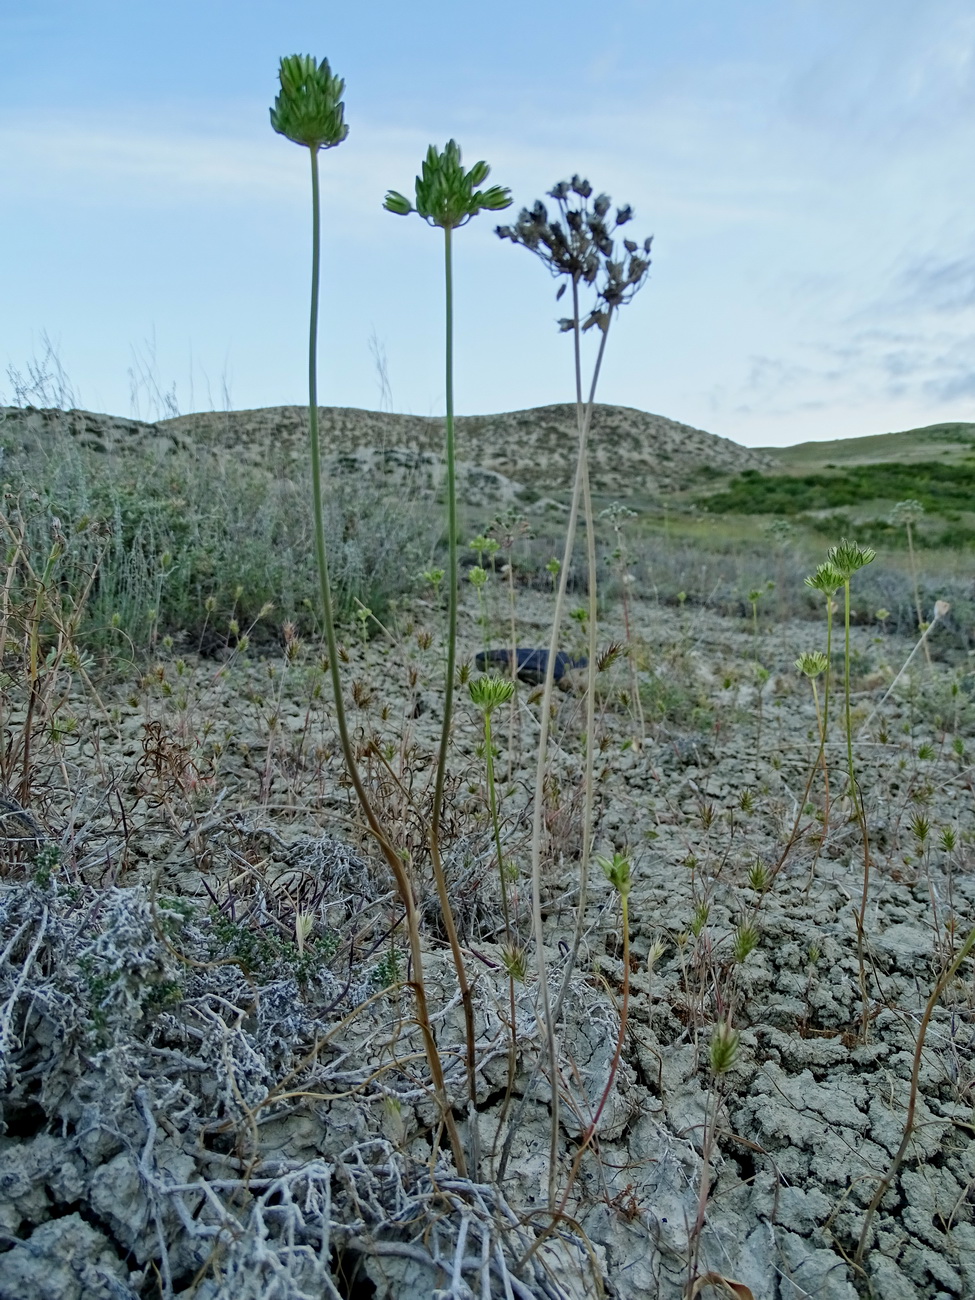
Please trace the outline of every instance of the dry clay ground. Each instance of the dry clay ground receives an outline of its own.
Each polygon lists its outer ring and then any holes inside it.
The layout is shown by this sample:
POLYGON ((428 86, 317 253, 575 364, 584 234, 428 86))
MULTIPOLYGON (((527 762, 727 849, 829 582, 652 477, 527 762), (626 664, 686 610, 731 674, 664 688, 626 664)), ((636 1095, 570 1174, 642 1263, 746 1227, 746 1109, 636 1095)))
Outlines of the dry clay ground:
MULTIPOLYGON (((478 1173, 459 1179, 437 1125, 413 1011, 399 906, 342 775, 326 678, 314 647, 207 659, 160 646, 156 664, 94 694, 76 675, 57 736, 36 755, 31 825, 23 816, 0 887, 0 1039, 5 1135, 0 1140, 0 1296, 5 1300, 195 1297, 657 1297, 736 1295, 768 1300, 975 1297, 975 992, 970 961, 942 995, 927 1031, 911 1145, 874 1220, 861 1270, 851 1265, 867 1206, 903 1136, 921 1009, 973 922, 973 772, 951 741, 971 727, 970 679, 936 659, 886 702, 855 747, 870 831, 872 872, 866 918, 867 1033, 863 1035, 855 921, 864 872, 861 836, 844 795, 845 752, 835 700, 829 747, 831 805, 824 833, 822 773, 805 792, 817 752, 813 695, 792 661, 823 641, 818 624, 784 624, 753 635, 747 623, 636 601, 632 617, 646 704, 646 741, 624 697, 631 677, 623 659, 599 678, 596 851, 632 856, 630 1006, 621 1066, 589 1151, 575 1157, 609 1079, 623 992, 620 901, 595 868, 579 962, 568 986, 558 1032, 561 1105, 559 1191, 565 1214, 533 1254, 547 1215, 549 1083, 536 1066, 541 1054, 534 955, 514 992, 517 1057, 513 1096, 506 1096, 511 1015, 478 720, 461 690, 446 811, 447 865, 476 1005, 478 1173), (735 1062, 717 1082, 708 1067, 713 1024, 728 1015, 740 1034, 735 1062), (759 942, 742 963, 733 958, 735 928, 753 922, 759 942), (771 674, 757 694, 754 656, 771 674)), ((460 1129, 469 1138, 461 1011, 423 848, 442 668, 441 610, 421 603, 394 635, 348 642, 344 672, 369 784, 397 844, 408 852, 424 916, 430 1002, 460 1129)), ((558 694, 554 757, 546 797, 546 952, 554 994, 564 972, 578 894, 582 695, 558 694)), ((527 861, 538 702, 523 684, 513 712, 495 715, 505 855, 513 862, 513 924, 530 949, 527 861)), ((859 721, 875 707, 910 646, 857 629, 859 721)), ((548 599, 519 593, 519 643, 545 645, 548 599)), ((464 612, 462 653, 470 660, 484 639, 473 606, 464 612)), ((599 642, 623 639, 620 619, 611 611, 599 642)))

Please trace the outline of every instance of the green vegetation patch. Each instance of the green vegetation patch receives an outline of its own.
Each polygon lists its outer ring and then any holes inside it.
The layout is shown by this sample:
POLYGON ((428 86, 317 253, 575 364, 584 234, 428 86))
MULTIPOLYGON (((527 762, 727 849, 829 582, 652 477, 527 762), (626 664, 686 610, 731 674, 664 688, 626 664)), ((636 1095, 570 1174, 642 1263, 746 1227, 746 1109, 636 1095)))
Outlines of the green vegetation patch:
POLYGON ((883 462, 797 476, 764 474, 756 470, 747 470, 738 475, 724 491, 698 498, 698 504, 716 513, 795 515, 811 511, 842 509, 881 499, 899 500, 908 496, 920 501, 930 513, 943 515, 950 510, 971 510, 975 501, 975 457, 951 464, 929 461, 909 463, 883 462))

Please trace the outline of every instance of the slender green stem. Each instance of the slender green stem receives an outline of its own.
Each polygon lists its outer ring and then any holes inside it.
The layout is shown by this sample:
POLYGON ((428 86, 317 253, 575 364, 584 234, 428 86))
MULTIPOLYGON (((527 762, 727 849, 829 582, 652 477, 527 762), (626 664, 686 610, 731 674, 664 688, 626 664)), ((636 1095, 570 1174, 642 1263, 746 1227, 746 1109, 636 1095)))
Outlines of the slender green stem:
POLYGON ((916 555, 914 550, 911 520, 906 519, 906 529, 912 575, 916 610, 918 623, 918 630, 922 633, 920 645, 922 642, 928 667, 932 667, 930 649, 924 636, 925 630, 925 620, 920 596, 918 570, 916 555))
POLYGON ((423 971, 419 918, 412 888, 402 860, 387 836, 373 809, 358 769, 345 712, 325 541, 317 394, 317 334, 320 268, 320 204, 317 149, 311 148, 313 227, 311 302, 309 337, 309 418, 315 524, 315 546, 337 729, 347 770, 370 829, 391 869, 406 915, 413 973, 412 987, 416 998, 416 1018, 423 1038, 435 1094, 447 1130, 458 1171, 464 1178, 467 1170, 464 1148, 451 1111, 438 1049, 429 1016, 423 971))
POLYGON ((488 800, 497 858, 507 952, 509 1004, 509 1025, 507 1075, 505 1093, 499 1116, 498 1131, 499 1135, 504 1124, 514 1091, 517 1072, 517 1014, 515 992, 515 977, 513 963, 515 955, 515 941, 512 931, 499 821, 494 770, 493 741, 490 710, 486 710, 484 716, 484 727, 488 800))
POLYGON ((459 567, 458 563, 453 376, 453 304, 451 228, 447 225, 444 229, 445 307, 445 379, 446 401, 446 475, 448 530, 448 612, 446 677, 443 722, 436 775, 431 831, 431 838, 438 838, 440 829, 453 704, 456 663, 457 619, 459 591, 459 567))
POLYGON ((845 715, 848 767, 849 793, 860 828, 863 845, 863 864, 861 900, 856 919, 859 978, 861 997, 861 1040, 866 1043, 869 1014, 866 973, 866 944, 865 921, 870 879, 870 852, 865 811, 856 778, 854 767, 851 692, 851 654, 850 633, 851 611, 851 584, 848 576, 844 583, 845 660, 844 671, 845 715))
POLYGON ((581 393, 581 356, 578 301, 578 286, 574 283, 575 341, 577 412, 581 458, 583 513, 588 523, 587 562, 589 585, 588 652, 586 710, 586 745, 584 775, 584 798, 579 877, 580 887, 573 941, 555 1006, 554 1019, 558 1022, 577 959, 586 923, 592 831, 594 817, 595 707, 595 678, 597 667, 597 635, 598 627, 595 540, 586 448, 594 407, 595 395, 608 335, 609 320, 601 339, 587 402, 583 407, 581 393))
POLYGON ((504 867, 503 851, 500 833, 500 823, 498 813, 494 767, 493 740, 490 710, 484 716, 485 755, 489 810, 491 818, 497 859, 506 941, 510 944, 513 938, 511 928, 510 915, 504 867))
POLYGON ((848 577, 844 583, 844 684, 846 733, 850 796, 856 806, 856 794, 852 739, 851 672, 851 641, 850 634, 851 612, 851 584, 848 577))
MULTIPOLYGON (((542 1009, 542 1022, 545 1029, 550 1084, 551 1138, 548 1194, 550 1207, 555 1207, 559 1133, 558 1057, 555 1028, 570 978, 584 922, 577 918, 574 951, 569 960, 554 1015, 552 1010, 545 959, 541 907, 541 854, 542 822, 555 662, 580 507, 587 482, 587 445, 595 393, 608 335, 608 326, 602 333, 588 400, 579 423, 578 458, 554 609, 541 707, 534 797, 531 851, 532 857, 532 917, 542 1009)), ((589 830, 584 826, 580 872, 581 888, 585 892, 588 876, 589 830)), ((581 374, 577 369, 577 400, 581 400, 581 374)), ((586 900, 583 892, 577 905, 583 914, 586 900)), ((595 665, 591 656, 589 666, 590 684, 595 665)), ((591 825, 591 803, 586 822, 591 825)), ((594 693, 589 689, 590 702, 594 693)))
POLYGON ((831 695, 833 623, 833 594, 827 594, 827 638, 826 649, 827 665, 824 684, 823 715, 822 726, 821 747, 824 777, 824 794, 823 839, 825 841, 829 828, 830 804, 828 769, 828 737, 831 695))
POLYGON ((445 306, 446 471, 448 525, 448 615, 446 676, 443 718, 435 781, 434 798, 429 835, 431 859, 440 908, 460 989, 465 1019, 466 1057, 469 1103, 472 1176, 477 1177, 476 1083, 476 1038, 473 1003, 443 867, 440 839, 448 754, 453 712, 459 590, 459 565, 458 561, 453 374, 453 293, 451 229, 447 224, 444 228, 445 306))

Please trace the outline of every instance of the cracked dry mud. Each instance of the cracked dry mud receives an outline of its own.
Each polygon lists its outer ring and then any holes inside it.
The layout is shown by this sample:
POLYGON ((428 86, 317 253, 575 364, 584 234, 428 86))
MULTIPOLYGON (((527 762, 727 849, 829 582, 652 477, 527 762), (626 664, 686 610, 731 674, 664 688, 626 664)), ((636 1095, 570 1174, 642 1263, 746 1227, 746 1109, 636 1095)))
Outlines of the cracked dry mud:
MULTIPOLYGON (((4 1136, 0 1137, 0 1296, 4 1300, 412 1296, 682 1297, 696 1278, 728 1278, 764 1300, 975 1297, 975 993, 970 962, 940 1000, 927 1035, 912 1142, 875 1218, 861 1271, 851 1265, 867 1207, 902 1138, 919 1016, 936 980, 973 924, 973 774, 951 741, 972 735, 971 674, 938 658, 886 702, 855 747, 873 854, 865 933, 869 1023, 863 1040, 856 923, 864 863, 860 833, 844 795, 845 750, 835 696, 829 750, 831 805, 824 834, 822 772, 805 791, 818 752, 812 694, 792 662, 823 639, 819 624, 794 622, 763 630, 757 647, 744 622, 636 602, 634 616, 647 703, 647 740, 619 696, 630 676, 620 661, 599 680, 596 852, 633 856, 631 998, 622 1067, 554 1232, 529 1251, 546 1222, 549 1092, 540 1057, 534 960, 515 992, 518 1056, 513 1098, 505 1107, 510 1010, 477 720, 461 692, 449 787, 447 867, 475 995, 481 1180, 459 1180, 438 1134, 410 998, 396 899, 344 782, 322 670, 313 651, 215 660, 169 650, 138 679, 99 686, 104 712, 79 688, 69 703, 78 727, 39 758, 32 812, 63 852, 48 874, 11 845, 0 891, 0 1027, 4 1136), (717 1085, 707 1068, 711 1029, 723 1013, 740 1029, 738 1057, 717 1085), (714 1130, 704 1226, 694 1242, 707 1126, 714 1130), (753 918, 759 944, 742 963, 731 958, 736 926, 753 918), (775 873, 766 893, 748 884, 757 860, 775 873), (757 695, 754 654, 771 674, 757 695)), ((424 822, 438 729, 439 610, 419 604, 397 639, 347 645, 353 724, 378 743, 365 769, 398 844, 410 852, 424 916, 430 1003, 459 1124, 468 1133, 461 1008, 424 856, 424 822)), ((561 1189, 606 1083, 619 1025, 622 973, 619 900, 594 868, 583 945, 560 1023, 561 1189)), ((573 925, 580 810, 582 695, 560 693, 546 809, 545 934, 553 988, 558 988, 573 925)), ((512 898, 518 931, 529 941, 527 851, 538 701, 521 685, 513 715, 496 714, 505 852, 519 865, 512 898)), ((911 646, 857 629, 861 676, 854 683, 858 723, 876 706, 911 646)), ((520 592, 520 644, 545 644, 546 599, 520 592)), ((461 651, 471 662, 484 637, 469 609, 461 651)), ((611 611, 599 640, 623 637, 611 611)), ((692 1294, 731 1294, 713 1279, 692 1294)))

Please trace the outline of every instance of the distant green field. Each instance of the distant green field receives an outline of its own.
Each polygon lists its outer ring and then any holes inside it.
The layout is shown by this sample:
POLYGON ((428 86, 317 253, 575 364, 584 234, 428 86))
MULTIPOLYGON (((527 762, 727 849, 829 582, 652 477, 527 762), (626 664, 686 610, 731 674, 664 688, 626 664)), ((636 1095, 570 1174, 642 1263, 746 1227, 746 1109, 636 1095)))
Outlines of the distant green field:
POLYGON ((717 513, 795 515, 812 512, 846 509, 875 501, 897 501, 909 498, 919 500, 930 514, 945 516, 950 512, 966 512, 975 508, 975 457, 968 456, 963 460, 948 464, 940 461, 886 462, 862 464, 811 473, 765 474, 749 469, 734 478, 725 490, 698 498, 698 503, 717 513))
POLYGON ((952 464, 975 454, 975 423, 955 422, 878 435, 838 440, 807 442, 784 448, 765 448, 759 449, 774 459, 786 473, 811 473, 823 469, 892 462, 903 464, 937 460, 952 464))

